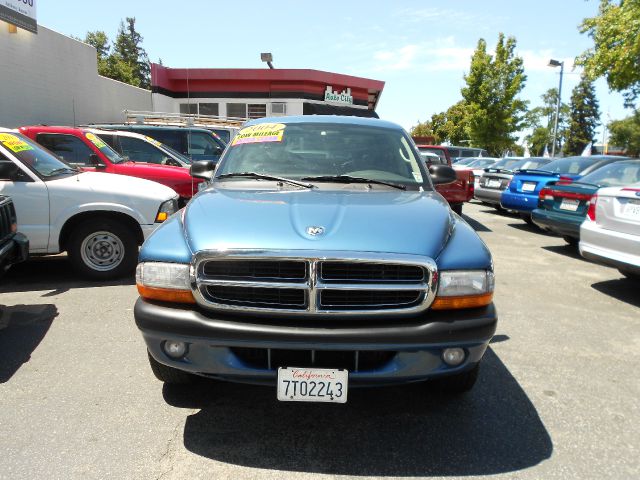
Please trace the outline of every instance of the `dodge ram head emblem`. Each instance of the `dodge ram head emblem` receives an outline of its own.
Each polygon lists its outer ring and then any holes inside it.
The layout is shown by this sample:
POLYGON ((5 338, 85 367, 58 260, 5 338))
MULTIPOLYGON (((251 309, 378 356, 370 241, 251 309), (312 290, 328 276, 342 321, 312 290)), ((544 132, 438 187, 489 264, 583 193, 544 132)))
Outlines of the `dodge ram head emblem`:
POLYGON ((318 236, 323 234, 325 230, 324 227, 320 226, 308 226, 306 229, 306 233, 311 236, 318 236))

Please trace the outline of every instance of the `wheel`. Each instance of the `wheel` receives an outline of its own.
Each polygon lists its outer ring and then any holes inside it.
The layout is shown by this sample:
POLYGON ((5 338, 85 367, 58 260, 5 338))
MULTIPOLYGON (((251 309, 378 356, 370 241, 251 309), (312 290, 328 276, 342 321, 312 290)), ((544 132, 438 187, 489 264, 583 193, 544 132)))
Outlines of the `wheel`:
POLYGON ((154 359, 147 350, 149 363, 152 371, 157 379, 167 384, 187 384, 192 383, 196 379, 195 375, 170 367, 160 363, 154 359))
POLYGON ((502 206, 498 205, 494 205, 496 204, 492 205, 495 210, 499 212, 503 212, 504 210, 504 208, 502 206))
POLYGON ((522 213, 520 213, 520 218, 525 221, 528 225, 533 226, 534 226, 534 224, 533 222, 530 214, 522 213))
POLYGON ((106 280, 116 278, 133 272, 137 263, 138 245, 135 234, 122 224, 116 220, 106 218, 88 221, 79 225, 71 232, 67 248, 69 258, 74 268, 82 275, 97 280, 106 280))
POLYGON ((462 210, 463 206, 461 202, 460 204, 457 204, 451 205, 451 208, 456 214, 461 215, 462 215, 462 210))
POLYGON ((478 377, 480 364, 478 362, 472 369, 461 373, 432 380, 432 385, 437 389, 444 393, 455 394, 461 394, 470 391, 476 383, 478 377))
POLYGON ((563 238, 567 244, 573 247, 577 246, 579 242, 579 239, 573 237, 567 236, 563 236, 563 238))
POLYGON ((622 274, 627 278, 631 280, 640 281, 640 274, 626 270, 619 269, 619 272, 622 274))

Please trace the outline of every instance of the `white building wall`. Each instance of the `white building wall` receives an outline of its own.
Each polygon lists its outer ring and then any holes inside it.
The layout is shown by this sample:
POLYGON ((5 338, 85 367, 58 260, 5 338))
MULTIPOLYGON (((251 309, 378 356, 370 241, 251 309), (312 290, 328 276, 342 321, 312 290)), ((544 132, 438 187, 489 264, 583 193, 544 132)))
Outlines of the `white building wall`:
POLYGON ((152 110, 150 91, 124 84, 98 75, 95 48, 39 25, 37 35, 18 29, 18 33, 10 34, 6 28, 0 28, 0 126, 11 127, 34 124, 70 125, 94 122, 123 122, 123 110, 152 110))
POLYGON ((303 115, 303 104, 305 100, 294 98, 286 98, 281 99, 271 98, 174 98, 158 93, 153 93, 153 108, 155 112, 174 113, 180 113, 180 104, 218 103, 219 107, 219 116, 223 117, 227 117, 227 103, 267 104, 267 115, 270 116, 271 112, 270 103, 286 103, 286 116, 297 115, 303 115))

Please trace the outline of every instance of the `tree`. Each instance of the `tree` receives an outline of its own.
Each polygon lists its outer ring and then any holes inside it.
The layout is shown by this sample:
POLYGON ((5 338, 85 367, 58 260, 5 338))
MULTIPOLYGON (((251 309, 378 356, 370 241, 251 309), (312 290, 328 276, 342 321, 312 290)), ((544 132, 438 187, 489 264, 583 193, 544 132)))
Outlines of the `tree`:
POLYGON ((625 98, 625 103, 629 108, 634 105, 640 93, 640 0, 621 0, 617 2, 610 0, 601 0, 598 16, 584 19, 579 28, 581 33, 587 33, 594 41, 594 47, 582 53, 576 60, 577 64, 584 66, 586 74, 593 79, 604 76, 610 89, 622 92, 625 98))
POLYGON ((505 40, 504 34, 500 32, 494 56, 489 55, 486 50, 486 40, 480 39, 472 57, 469 73, 463 77, 467 85, 461 91, 463 97, 465 116, 465 132, 472 145, 486 148, 493 155, 515 147, 516 138, 515 133, 519 131, 525 123, 523 115, 526 110, 527 103, 519 99, 518 95, 523 88, 526 80, 522 58, 515 56, 516 39, 510 36, 505 40))
POLYGON ((134 77, 137 81, 137 86, 148 89, 150 86, 150 65, 146 51, 141 46, 143 38, 135 29, 135 18, 127 17, 126 22, 121 22, 120 27, 114 45, 114 54, 118 55, 120 59, 131 67, 134 77))
POLYGON ((411 132, 410 131, 412 137, 433 137, 436 144, 441 141, 435 134, 430 121, 424 122, 418 122, 416 126, 412 127, 411 132))
POLYGON ((570 107, 570 117, 567 135, 567 140, 564 146, 563 152, 567 155, 579 155, 589 143, 593 141, 600 114, 594 86, 592 82, 587 76, 583 75, 580 82, 574 89, 571 96, 570 107))
POLYGON ((640 156, 640 109, 636 109, 633 115, 621 120, 616 120, 609 123, 608 128, 610 132, 609 143, 610 144, 622 147, 625 149, 627 155, 632 156, 640 156))
POLYGON ((433 116, 432 121, 436 135, 443 140, 453 145, 458 145, 467 141, 469 138, 466 132, 468 125, 468 117, 466 105, 463 101, 459 101, 444 112, 433 116))
MULTIPOLYGON (((525 138, 530 148, 531 153, 535 156, 542 156, 545 146, 549 148, 553 141, 553 131, 555 120, 555 115, 558 96, 558 88, 553 88, 548 90, 541 96, 542 104, 530 110, 526 113, 524 123, 526 127, 532 129, 532 133, 525 138)), ((565 103, 561 103, 559 111, 558 124, 558 133, 556 137, 556 151, 560 151, 566 134, 567 122, 569 115, 569 106, 565 103)))

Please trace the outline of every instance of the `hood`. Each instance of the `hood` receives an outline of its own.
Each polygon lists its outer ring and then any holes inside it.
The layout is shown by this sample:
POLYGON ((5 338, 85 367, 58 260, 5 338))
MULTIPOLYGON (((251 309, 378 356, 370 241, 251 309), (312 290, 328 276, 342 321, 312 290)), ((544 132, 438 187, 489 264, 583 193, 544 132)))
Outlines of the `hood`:
POLYGON ((166 178, 171 179, 191 181, 191 175, 189 169, 181 166, 165 165, 152 163, 128 161, 118 164, 117 165, 118 171, 127 175, 143 175, 147 177, 160 178, 158 179, 166 178))
POLYGON ((77 175, 67 176, 46 182, 49 189, 54 190, 85 191, 92 194, 91 198, 95 201, 108 201, 114 198, 130 197, 135 198, 157 200, 162 199, 166 200, 176 196, 175 190, 156 182, 135 177, 108 173, 94 172, 84 172, 77 175))
POLYGON ((259 249, 385 252, 424 255, 435 259, 448 240, 454 221, 446 202, 436 192, 366 191, 289 190, 285 191, 245 190, 220 189, 210 189, 195 197, 188 205, 184 221, 185 234, 191 251, 227 249, 259 249), (323 233, 313 236, 306 230, 310 227, 321 227, 323 233))

